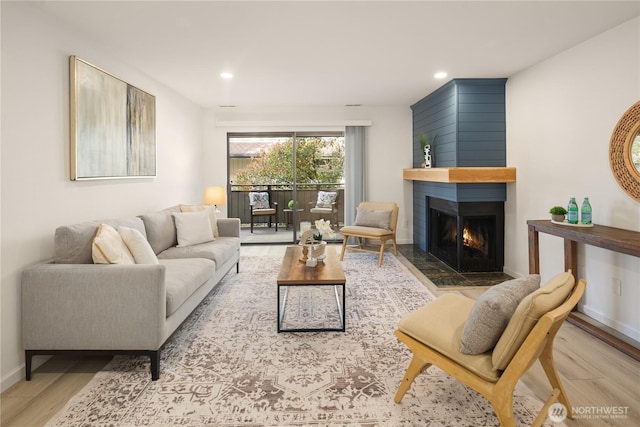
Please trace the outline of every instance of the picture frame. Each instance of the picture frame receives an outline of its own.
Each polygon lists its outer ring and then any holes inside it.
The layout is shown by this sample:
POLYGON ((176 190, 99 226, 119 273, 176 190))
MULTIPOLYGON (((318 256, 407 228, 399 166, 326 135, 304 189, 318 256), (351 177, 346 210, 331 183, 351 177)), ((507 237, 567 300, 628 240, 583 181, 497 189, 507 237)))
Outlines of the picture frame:
POLYGON ((155 96, 150 94, 75 56, 69 56, 70 76, 70 157, 71 181, 88 180, 136 178, 152 178, 156 176, 156 143, 155 96))

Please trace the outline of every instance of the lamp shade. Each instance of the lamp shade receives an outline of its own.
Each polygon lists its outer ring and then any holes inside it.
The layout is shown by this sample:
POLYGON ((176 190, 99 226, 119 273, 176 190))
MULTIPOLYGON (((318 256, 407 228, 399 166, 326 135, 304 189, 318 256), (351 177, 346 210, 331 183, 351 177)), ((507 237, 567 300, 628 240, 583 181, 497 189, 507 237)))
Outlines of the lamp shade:
POLYGON ((221 205, 226 204, 226 187, 207 187, 205 190, 205 197, 204 203, 208 205, 221 205))

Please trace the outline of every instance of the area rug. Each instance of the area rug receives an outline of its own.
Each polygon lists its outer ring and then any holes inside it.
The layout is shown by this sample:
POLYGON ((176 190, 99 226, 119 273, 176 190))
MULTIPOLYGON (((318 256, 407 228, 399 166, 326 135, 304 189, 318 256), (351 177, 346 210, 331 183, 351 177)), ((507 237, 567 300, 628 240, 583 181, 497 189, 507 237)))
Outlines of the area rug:
MULTIPOLYGON (((410 360, 410 351, 394 337, 393 332, 402 316, 431 301, 434 297, 394 256, 386 254, 382 268, 377 268, 377 257, 350 253, 343 263, 346 279, 346 332, 277 333, 276 312, 276 279, 281 258, 270 256, 242 256, 239 273, 230 272, 185 322, 162 350, 160 380, 150 381, 148 358, 117 356, 47 424, 56 426, 342 426, 492 426, 499 424, 488 402, 480 395, 433 367, 418 377, 400 405, 392 400, 410 360)), ((314 323, 332 315, 326 304, 331 298, 310 288, 289 296, 286 321, 299 322, 301 313, 314 323)), ((526 389, 521 385, 514 398, 517 425, 530 425, 543 402, 527 395, 526 389)))

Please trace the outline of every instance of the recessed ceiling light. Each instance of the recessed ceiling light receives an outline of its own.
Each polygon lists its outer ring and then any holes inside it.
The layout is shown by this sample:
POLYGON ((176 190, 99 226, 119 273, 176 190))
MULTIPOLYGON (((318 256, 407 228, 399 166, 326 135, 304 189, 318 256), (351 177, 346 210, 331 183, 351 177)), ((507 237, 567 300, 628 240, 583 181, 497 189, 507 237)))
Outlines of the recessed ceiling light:
POLYGON ((445 72, 441 71, 434 74, 434 78, 438 79, 442 79, 446 78, 448 74, 445 72))
POLYGON ((221 78, 226 79, 231 79, 233 78, 233 74, 230 72, 222 72, 220 75, 221 78))

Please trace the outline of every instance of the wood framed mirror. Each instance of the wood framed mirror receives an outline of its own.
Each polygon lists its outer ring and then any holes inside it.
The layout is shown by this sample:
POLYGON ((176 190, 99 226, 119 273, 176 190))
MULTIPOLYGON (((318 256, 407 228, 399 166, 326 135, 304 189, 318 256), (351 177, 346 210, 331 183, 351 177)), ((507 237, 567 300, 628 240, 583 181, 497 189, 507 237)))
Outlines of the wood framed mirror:
POLYGON ((629 108, 619 120, 612 134, 610 143, 609 154, 610 165, 614 176, 621 188, 637 201, 640 201, 640 101, 629 108))

